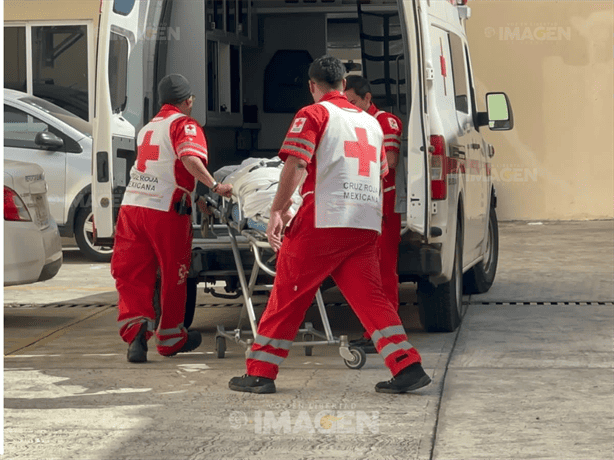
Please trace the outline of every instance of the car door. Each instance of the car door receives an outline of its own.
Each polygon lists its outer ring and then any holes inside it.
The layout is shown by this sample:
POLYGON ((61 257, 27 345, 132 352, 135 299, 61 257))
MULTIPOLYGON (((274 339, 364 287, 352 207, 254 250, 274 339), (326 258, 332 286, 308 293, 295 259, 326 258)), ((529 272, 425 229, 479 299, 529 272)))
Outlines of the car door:
POLYGON ((65 206, 66 156, 65 141, 63 146, 59 148, 47 147, 36 142, 37 135, 42 132, 49 132, 64 140, 65 136, 57 128, 37 117, 18 108, 4 103, 4 157, 9 159, 37 164, 43 168, 48 186, 48 197, 50 213, 59 225, 64 224, 65 206))

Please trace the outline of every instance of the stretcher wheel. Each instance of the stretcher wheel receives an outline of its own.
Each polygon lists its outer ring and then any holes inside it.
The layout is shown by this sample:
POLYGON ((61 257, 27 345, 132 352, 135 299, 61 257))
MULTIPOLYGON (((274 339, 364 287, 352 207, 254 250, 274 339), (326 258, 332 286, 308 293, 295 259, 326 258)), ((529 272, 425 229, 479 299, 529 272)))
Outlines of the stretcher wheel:
MULTIPOLYGON (((313 347, 311 346, 305 346, 304 348, 305 356, 312 356, 313 347)), ((312 334, 307 333, 303 335, 303 340, 304 342, 313 341, 314 337, 312 334)))
POLYGON ((226 347, 226 339, 223 337, 218 336, 217 338, 216 336, 216 345, 217 359, 221 359, 225 357, 226 347))
POLYGON ((353 355, 353 359, 351 360, 344 359, 345 364, 348 368, 357 370, 363 367, 366 362, 367 357, 366 354, 362 348, 349 348, 350 353, 353 355))

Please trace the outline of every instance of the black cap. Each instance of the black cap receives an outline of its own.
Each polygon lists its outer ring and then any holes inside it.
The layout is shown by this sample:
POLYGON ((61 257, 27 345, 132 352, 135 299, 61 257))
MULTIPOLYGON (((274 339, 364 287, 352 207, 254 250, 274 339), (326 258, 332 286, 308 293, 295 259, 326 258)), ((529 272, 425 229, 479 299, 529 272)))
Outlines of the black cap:
POLYGON ((161 104, 177 104, 189 98, 192 94, 189 82, 185 77, 179 74, 171 74, 162 78, 158 85, 159 100, 161 104))

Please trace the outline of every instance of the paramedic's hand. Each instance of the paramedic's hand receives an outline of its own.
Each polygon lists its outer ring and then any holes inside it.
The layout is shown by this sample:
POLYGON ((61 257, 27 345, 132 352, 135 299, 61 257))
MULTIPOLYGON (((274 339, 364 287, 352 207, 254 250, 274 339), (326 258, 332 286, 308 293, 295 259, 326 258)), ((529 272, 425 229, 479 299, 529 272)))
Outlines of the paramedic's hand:
POLYGON ((223 196, 227 198, 230 198, 232 194, 232 190, 233 188, 232 184, 220 184, 215 188, 215 193, 216 193, 223 196))
POLYGON ((284 229, 290 221, 291 221, 294 216, 292 211, 289 209, 287 210, 281 214, 281 218, 283 223, 284 229))
POLYGON ((285 225, 282 218, 282 211, 272 211, 270 217, 266 232, 267 238, 272 248, 277 253, 281 247, 282 239, 282 231, 285 225))
POLYGON ((201 213, 209 215, 213 215, 212 211, 210 210, 208 205, 206 201, 201 197, 199 196, 197 200, 196 199, 196 203, 201 213))

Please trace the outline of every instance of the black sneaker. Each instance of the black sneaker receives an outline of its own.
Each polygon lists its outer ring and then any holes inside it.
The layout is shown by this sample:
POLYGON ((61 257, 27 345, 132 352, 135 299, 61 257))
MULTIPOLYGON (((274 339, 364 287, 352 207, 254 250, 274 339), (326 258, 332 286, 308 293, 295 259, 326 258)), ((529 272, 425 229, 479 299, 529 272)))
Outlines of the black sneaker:
POLYGON ((262 377, 252 376, 246 374, 241 377, 233 377, 229 382, 229 387, 231 390, 245 392, 262 394, 275 393, 276 391, 274 380, 272 379, 262 377))
POLYGON ((140 329, 135 338, 130 344, 128 348, 127 354, 127 358, 128 362, 137 363, 147 362, 147 352, 148 350, 146 337, 147 327, 147 323, 145 322, 141 325, 140 329))
POLYGON ((420 363, 415 363, 404 369, 391 380, 377 383, 375 387, 375 392, 386 393, 395 393, 393 394, 403 393, 416 390, 425 386, 431 383, 431 379, 425 372, 420 363))
POLYGON ((350 347, 358 348, 362 348, 366 354, 372 354, 377 353, 376 348, 371 338, 367 338, 363 336, 359 339, 352 340, 348 343, 350 347))
POLYGON ((163 356, 170 357, 177 355, 175 354, 189 352, 194 350, 200 346, 202 342, 202 336, 200 332, 193 330, 189 330, 187 339, 182 348, 175 352, 169 355, 165 355, 163 356))

